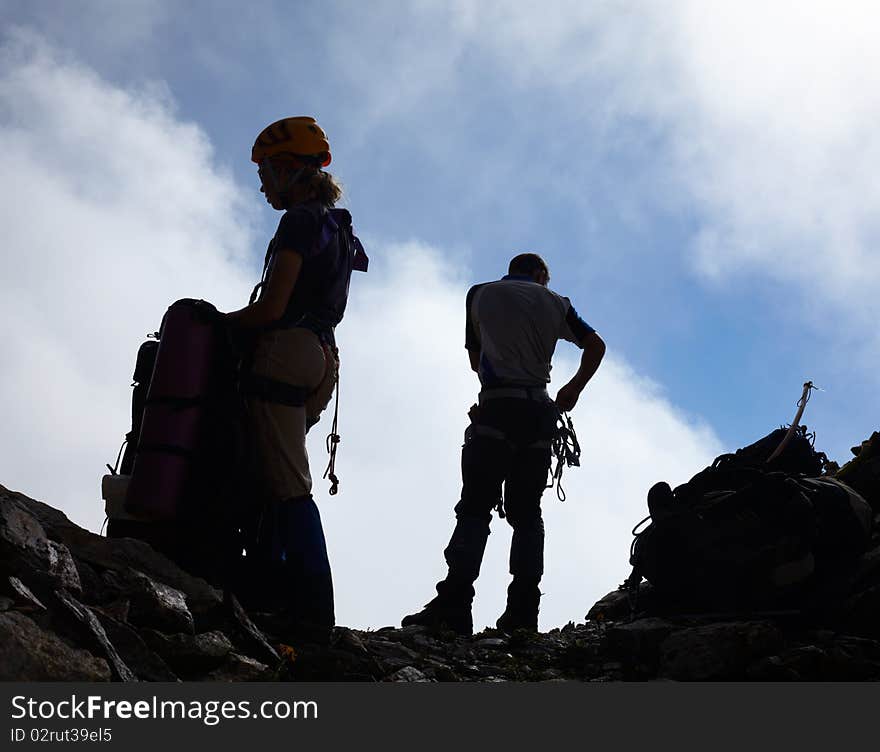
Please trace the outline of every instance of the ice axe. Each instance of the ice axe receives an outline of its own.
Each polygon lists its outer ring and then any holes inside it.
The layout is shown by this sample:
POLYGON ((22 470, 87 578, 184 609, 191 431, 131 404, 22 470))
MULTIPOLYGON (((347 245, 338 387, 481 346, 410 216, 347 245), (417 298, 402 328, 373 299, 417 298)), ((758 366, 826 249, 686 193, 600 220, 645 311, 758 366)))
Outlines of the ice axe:
POLYGON ((803 393, 797 404, 798 408, 794 419, 787 432, 778 446, 766 461, 769 464, 780 455, 798 428, 799 422, 802 416, 812 390, 817 389, 810 380, 803 384, 803 393))

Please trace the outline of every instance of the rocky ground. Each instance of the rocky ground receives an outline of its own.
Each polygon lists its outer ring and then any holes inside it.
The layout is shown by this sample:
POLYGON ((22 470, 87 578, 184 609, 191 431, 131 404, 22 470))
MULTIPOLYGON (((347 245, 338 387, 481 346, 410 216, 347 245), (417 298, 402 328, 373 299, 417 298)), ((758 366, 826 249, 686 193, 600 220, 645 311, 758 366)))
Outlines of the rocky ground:
MULTIPOLYGON (((140 540, 104 538, 76 526, 57 509, 0 486, 0 680, 53 681, 449 681, 779 680, 880 680, 880 514, 875 520, 875 535, 848 596, 833 610, 763 612, 748 614, 687 614, 663 612, 652 597, 650 585, 642 583, 635 614, 625 593, 613 592, 590 609, 585 621, 535 635, 487 630, 468 639, 415 627, 364 632, 339 627, 326 646, 286 637, 285 624, 272 614, 247 614, 238 601, 188 573, 140 540)), ((856 457, 837 475, 858 490, 880 513, 880 433, 853 450, 856 457)))

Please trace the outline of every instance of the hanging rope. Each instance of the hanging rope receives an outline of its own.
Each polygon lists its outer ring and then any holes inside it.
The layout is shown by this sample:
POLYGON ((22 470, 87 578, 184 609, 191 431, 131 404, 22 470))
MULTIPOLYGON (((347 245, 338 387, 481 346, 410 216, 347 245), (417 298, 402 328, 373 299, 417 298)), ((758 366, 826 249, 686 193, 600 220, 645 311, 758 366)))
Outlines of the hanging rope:
POLYGON ((329 492, 331 496, 338 494, 339 480, 335 473, 336 456, 338 445, 341 440, 338 431, 339 391, 339 370, 337 366, 335 385, 336 396, 333 421, 330 433, 327 436, 325 442, 326 449, 329 455, 329 461, 322 478, 329 478, 331 485, 329 492))
POLYGON ((566 499, 566 495, 561 483, 562 474, 564 467, 580 466, 581 449, 575 431, 572 420, 567 413, 561 413, 558 419, 560 424, 554 437, 551 442, 551 455, 556 458, 556 465, 553 471, 550 483, 546 488, 552 488, 555 484, 558 498, 563 503, 566 499))

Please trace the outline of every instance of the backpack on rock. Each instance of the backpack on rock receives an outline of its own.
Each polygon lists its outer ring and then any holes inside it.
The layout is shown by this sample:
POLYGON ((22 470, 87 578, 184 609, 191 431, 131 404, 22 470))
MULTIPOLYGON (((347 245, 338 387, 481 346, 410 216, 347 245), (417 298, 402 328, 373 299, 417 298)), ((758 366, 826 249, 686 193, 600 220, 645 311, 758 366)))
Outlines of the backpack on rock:
POLYGON ((660 601, 670 606, 692 609, 728 610, 801 607, 843 589, 869 542, 872 522, 871 508, 857 492, 835 479, 821 475, 826 458, 814 450, 805 428, 801 427, 772 462, 767 462, 787 431, 781 428, 749 446, 717 458, 713 464, 673 491, 665 482, 657 483, 648 493, 649 516, 635 528, 630 560, 634 570, 626 585, 636 586, 643 576, 653 586, 660 601))

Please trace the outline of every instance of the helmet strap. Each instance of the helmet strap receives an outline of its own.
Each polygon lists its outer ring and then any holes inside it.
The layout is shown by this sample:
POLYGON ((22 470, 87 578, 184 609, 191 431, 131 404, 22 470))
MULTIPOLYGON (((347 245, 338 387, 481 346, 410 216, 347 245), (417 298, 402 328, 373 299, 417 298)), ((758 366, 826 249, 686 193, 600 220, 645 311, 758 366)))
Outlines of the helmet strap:
POLYGON ((279 195, 286 193, 295 185, 299 178, 305 167, 301 167, 291 174, 287 180, 285 185, 282 185, 274 166, 272 165, 271 158, 266 158, 261 162, 260 166, 271 181, 274 189, 279 195))
POLYGON ((279 186, 279 192, 286 193, 296 184, 305 168, 301 167, 294 172, 288 178, 286 186, 282 190, 279 186))

